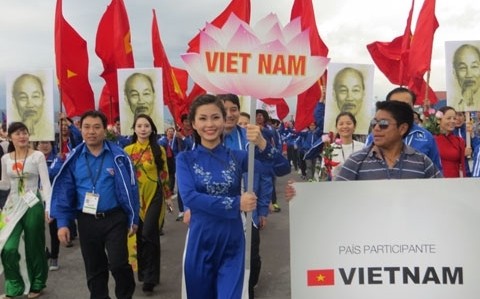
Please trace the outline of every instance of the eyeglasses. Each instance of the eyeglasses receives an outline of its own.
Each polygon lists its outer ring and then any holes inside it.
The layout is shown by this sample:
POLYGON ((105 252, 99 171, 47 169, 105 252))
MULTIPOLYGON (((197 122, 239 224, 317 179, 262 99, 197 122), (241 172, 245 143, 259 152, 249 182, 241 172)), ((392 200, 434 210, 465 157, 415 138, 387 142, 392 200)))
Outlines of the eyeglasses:
POLYGON ((378 124, 380 129, 383 130, 387 129, 391 124, 397 124, 394 122, 390 122, 389 120, 383 119, 380 120, 372 119, 370 123, 371 128, 374 129, 374 127, 378 124))

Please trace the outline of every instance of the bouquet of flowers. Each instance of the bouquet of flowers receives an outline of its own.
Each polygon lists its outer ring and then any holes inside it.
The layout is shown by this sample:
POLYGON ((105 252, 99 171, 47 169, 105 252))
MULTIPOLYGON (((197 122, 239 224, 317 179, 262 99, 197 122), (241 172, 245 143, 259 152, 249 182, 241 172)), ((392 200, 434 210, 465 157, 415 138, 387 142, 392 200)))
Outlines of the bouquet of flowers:
POLYGON ((341 139, 335 139, 333 131, 328 133, 322 136, 323 145, 323 149, 321 155, 323 162, 319 172, 319 181, 332 181, 332 169, 341 163, 333 161, 333 157, 337 155, 334 154, 334 150, 340 148, 339 146, 341 143, 341 139))
POLYGON ((426 118, 425 119, 423 123, 424 128, 431 132, 434 136, 440 133, 440 129, 438 121, 440 119, 443 117, 443 113, 440 111, 435 111, 435 109, 431 108, 427 110, 426 110, 424 114, 426 118))

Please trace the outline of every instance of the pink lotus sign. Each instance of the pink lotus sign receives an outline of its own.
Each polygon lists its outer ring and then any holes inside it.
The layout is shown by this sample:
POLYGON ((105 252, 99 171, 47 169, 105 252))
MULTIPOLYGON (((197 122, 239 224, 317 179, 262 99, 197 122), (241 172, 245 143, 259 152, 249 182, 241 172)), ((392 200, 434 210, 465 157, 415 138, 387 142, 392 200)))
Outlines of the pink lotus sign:
POLYGON ((207 23, 205 30, 200 33, 200 53, 186 53, 181 56, 190 75, 196 83, 209 92, 218 94, 231 93, 259 98, 274 98, 294 96, 304 91, 314 84, 324 72, 329 61, 327 57, 311 56, 308 30, 302 31, 300 22, 298 18, 282 27, 276 15, 270 14, 256 24, 253 28, 232 14, 221 29, 207 23))

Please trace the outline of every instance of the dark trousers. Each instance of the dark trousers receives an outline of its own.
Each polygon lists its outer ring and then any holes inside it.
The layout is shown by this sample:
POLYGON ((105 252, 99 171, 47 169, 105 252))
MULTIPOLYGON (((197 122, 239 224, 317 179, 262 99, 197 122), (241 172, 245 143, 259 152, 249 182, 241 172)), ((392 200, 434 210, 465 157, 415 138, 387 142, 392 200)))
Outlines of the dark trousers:
POLYGON ((113 212, 109 213, 103 218, 97 218, 92 215, 81 213, 78 216, 78 228, 80 236, 80 244, 85 266, 87 281, 91 299, 109 299, 108 281, 109 277, 108 271, 110 270, 115 281, 115 294, 118 299, 131 299, 135 289, 135 282, 132 268, 128 261, 128 249, 127 245, 128 225, 127 215, 120 209, 117 209, 113 212))
POLYGON ((271 199, 272 204, 276 204, 277 202, 276 185, 276 176, 272 176, 272 180, 273 188, 272 192, 271 199))
POLYGON ((261 267, 260 246, 260 234, 259 229, 252 225, 251 246, 251 257, 250 266, 249 289, 249 299, 254 299, 254 287, 258 284, 261 267))
POLYGON ((176 172, 175 159, 174 157, 170 157, 172 158, 167 158, 167 164, 169 175, 169 187, 172 192, 174 191, 175 183, 176 172))
POLYGON ((60 243, 58 237, 57 230, 57 221, 58 220, 54 219, 49 223, 49 231, 50 235, 51 245, 49 249, 49 258, 53 259, 57 259, 59 254, 59 247, 60 243))
POLYGON ((287 145, 287 158, 289 162, 289 163, 293 164, 295 171, 299 170, 298 169, 298 152, 294 145, 287 145))
POLYGON ((163 201, 162 192, 159 187, 159 191, 157 191, 154 199, 153 199, 146 212, 145 219, 140 221, 139 227, 137 231, 137 249, 138 275, 139 281, 143 281, 145 283, 151 283, 155 285, 159 284, 160 280, 160 265, 161 257, 159 227, 159 219, 163 201))
POLYGON ((183 201, 181 197, 180 192, 178 192, 177 195, 177 199, 179 212, 184 212, 184 208, 183 201))
POLYGON ((306 169, 307 167, 306 162, 303 158, 305 153, 303 151, 299 151, 298 153, 298 157, 299 167, 301 171, 302 175, 302 176, 306 176, 306 169))

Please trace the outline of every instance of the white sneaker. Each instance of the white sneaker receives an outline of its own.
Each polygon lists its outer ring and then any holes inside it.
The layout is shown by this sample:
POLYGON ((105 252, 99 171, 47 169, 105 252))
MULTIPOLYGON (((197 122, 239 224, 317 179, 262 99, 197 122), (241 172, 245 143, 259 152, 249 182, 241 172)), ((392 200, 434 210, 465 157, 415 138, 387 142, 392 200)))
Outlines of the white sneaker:
POLYGON ((176 220, 177 221, 183 221, 184 213, 182 212, 180 212, 177 217, 176 220))
POLYGON ((57 271, 59 269, 58 260, 59 259, 50 259, 49 266, 49 270, 52 271, 57 271))

